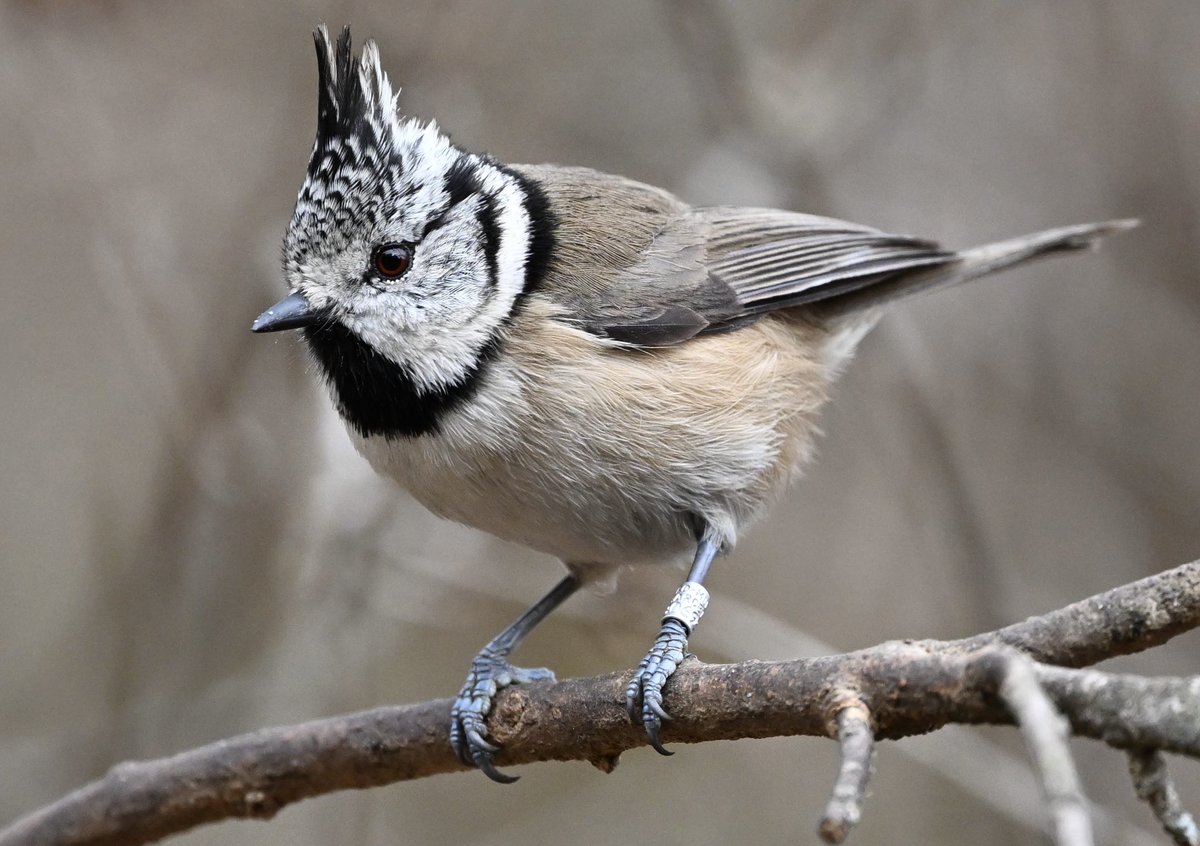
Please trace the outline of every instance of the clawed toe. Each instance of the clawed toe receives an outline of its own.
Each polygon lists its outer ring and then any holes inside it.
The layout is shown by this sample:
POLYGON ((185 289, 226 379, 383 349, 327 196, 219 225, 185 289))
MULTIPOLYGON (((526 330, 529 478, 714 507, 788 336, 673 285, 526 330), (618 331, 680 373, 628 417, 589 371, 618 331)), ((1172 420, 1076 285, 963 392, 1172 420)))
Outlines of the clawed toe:
POLYGON ((672 719, 662 705, 662 688, 686 656, 688 632, 685 626, 677 620, 669 618, 664 621, 658 637, 648 654, 639 664, 638 669, 626 689, 626 705, 632 721, 642 723, 651 746, 662 755, 671 755, 661 741, 662 722, 672 719))
POLYGON ((555 679, 553 672, 545 668, 530 669, 515 667, 502 657, 490 654, 485 651, 473 660, 471 671, 452 708, 450 738, 451 744, 459 760, 466 765, 477 768, 494 781, 507 784, 517 781, 519 777, 506 774, 497 769, 493 758, 501 749, 486 738, 487 733, 486 718, 491 709, 496 694, 502 689, 513 684, 555 679))

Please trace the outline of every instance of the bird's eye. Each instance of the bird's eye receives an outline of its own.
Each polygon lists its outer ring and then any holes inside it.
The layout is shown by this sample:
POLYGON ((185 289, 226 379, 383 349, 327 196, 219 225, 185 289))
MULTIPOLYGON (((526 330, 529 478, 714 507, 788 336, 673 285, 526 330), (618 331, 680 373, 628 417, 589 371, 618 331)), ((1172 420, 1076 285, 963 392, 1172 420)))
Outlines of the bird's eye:
POLYGON ((412 257, 412 248, 403 244, 389 244, 376 247, 371 258, 375 269, 383 277, 393 279, 401 276, 410 268, 412 257))

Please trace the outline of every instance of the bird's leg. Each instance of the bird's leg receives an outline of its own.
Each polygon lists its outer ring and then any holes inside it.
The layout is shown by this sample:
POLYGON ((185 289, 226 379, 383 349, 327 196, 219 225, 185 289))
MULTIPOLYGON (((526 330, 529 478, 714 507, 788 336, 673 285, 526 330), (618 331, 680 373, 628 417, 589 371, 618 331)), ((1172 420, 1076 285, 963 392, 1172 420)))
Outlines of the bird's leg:
POLYGON ((527 669, 513 666, 507 657, 541 621, 578 589, 580 582, 576 575, 567 575, 547 594, 482 649, 472 662, 470 672, 452 707, 450 738, 454 750, 463 763, 475 766, 496 782, 513 783, 518 777, 506 775, 495 768, 492 757, 499 749, 485 739, 487 729, 485 719, 499 690, 512 684, 555 679, 553 672, 546 668, 527 669))
POLYGON ((632 720, 643 724, 651 744, 660 754, 670 755, 660 741, 661 721, 671 719, 662 706, 662 688, 686 655, 688 638, 707 607, 709 595, 702 583, 722 543, 711 531, 705 531, 700 538, 692 567, 686 580, 666 609, 658 637, 626 688, 626 703, 632 720))

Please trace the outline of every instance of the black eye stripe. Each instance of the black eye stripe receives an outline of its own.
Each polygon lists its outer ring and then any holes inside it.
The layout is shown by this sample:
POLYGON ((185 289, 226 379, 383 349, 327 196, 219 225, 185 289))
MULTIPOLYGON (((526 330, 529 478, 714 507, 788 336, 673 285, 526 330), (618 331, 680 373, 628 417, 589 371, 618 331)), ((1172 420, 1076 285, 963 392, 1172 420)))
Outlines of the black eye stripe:
POLYGON ((443 183, 446 192, 449 198, 448 207, 452 207, 474 194, 481 193, 482 189, 478 173, 478 168, 468 157, 464 156, 455 161, 446 172, 443 183))
POLYGON ((427 223, 421 235, 422 240, 434 231, 440 228, 446 224, 450 207, 447 206, 434 214, 427 223))
POLYGON ((443 188, 447 196, 446 204, 430 217, 421 236, 423 238, 431 232, 445 225, 449 213, 456 206, 471 197, 483 194, 482 186, 479 179, 478 166, 467 157, 463 155, 449 167, 443 178, 443 188))

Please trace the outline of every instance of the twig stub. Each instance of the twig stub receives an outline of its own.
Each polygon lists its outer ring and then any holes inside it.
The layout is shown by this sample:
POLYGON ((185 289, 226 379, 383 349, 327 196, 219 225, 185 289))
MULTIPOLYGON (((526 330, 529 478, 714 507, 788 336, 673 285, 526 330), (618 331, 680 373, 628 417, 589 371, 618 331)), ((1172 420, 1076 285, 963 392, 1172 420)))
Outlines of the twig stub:
POLYGON ((869 711, 860 701, 844 706, 837 714, 838 738, 841 755, 839 772, 818 829, 820 835, 826 843, 841 844, 861 818, 862 809, 873 768, 874 752, 874 737, 869 711))

